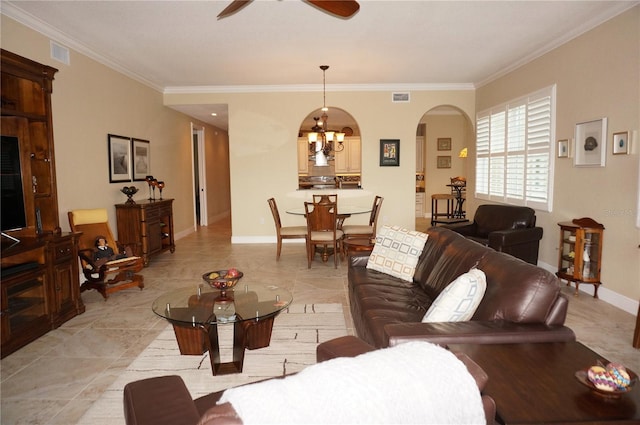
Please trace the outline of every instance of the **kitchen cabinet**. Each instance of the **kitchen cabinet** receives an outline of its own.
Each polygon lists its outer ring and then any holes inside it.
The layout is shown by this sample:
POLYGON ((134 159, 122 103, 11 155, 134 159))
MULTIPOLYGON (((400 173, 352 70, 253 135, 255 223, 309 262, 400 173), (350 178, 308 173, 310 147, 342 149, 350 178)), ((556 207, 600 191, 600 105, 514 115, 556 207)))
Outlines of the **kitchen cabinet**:
MULTIPOLYGON (((345 137, 343 151, 335 151, 335 174, 354 173, 361 173, 361 141, 360 137, 353 136, 351 137, 345 137)), ((333 143, 337 145, 337 141, 333 143)))
POLYGON ((417 136, 416 139, 416 173, 424 173, 424 136, 417 136))
POLYGON ((424 216, 424 205, 425 193, 423 192, 416 192, 415 201, 415 216, 421 218, 425 217, 424 216))
POLYGON ((307 138, 298 138, 297 148, 298 168, 298 174, 302 174, 306 175, 309 171, 309 143, 307 138))
POLYGON ((144 265, 148 267, 150 258, 169 249, 172 254, 175 250, 172 205, 173 198, 163 200, 148 200, 114 205, 116 209, 118 236, 118 242, 125 246, 133 246, 134 254, 143 258, 144 265))
POLYGON ((557 276, 561 279, 566 280, 568 285, 573 281, 577 287, 574 295, 578 295, 579 285, 584 283, 594 285, 594 298, 598 298, 597 293, 598 289, 601 284, 600 280, 603 236, 604 229, 603 225, 590 218, 575 219, 570 222, 559 222, 560 233, 557 276))

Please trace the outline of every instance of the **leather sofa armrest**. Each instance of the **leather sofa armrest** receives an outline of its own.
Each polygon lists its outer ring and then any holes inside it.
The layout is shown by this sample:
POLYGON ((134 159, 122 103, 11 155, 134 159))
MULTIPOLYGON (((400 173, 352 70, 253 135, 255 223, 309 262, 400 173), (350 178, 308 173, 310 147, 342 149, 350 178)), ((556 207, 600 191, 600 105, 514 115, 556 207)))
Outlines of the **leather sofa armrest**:
POLYGON ((571 329, 565 326, 549 326, 542 324, 520 324, 503 321, 469 321, 465 322, 418 323, 405 323, 389 324, 384 327, 385 336, 388 346, 393 346, 405 342, 416 340, 422 340, 444 346, 451 344, 463 344, 468 343, 477 344, 539 342, 554 342, 575 341, 575 335, 571 329))
POLYGON ((349 266, 352 267, 366 267, 369 259, 369 253, 356 253, 355 255, 351 255, 349 258, 349 266))
POLYGON ((349 335, 347 336, 339 337, 319 344, 316 348, 316 358, 317 362, 320 362, 340 357, 354 357, 367 352, 375 350, 375 347, 355 336, 349 335))
POLYGON ((181 377, 173 375, 144 379, 126 384, 123 395, 125 421, 126 425, 173 425, 177 424, 188 425, 196 425, 200 419, 200 415, 181 377))
POLYGON ((231 404, 227 402, 216 406, 204 413, 198 425, 241 425, 243 422, 231 404))
POLYGON ((569 300, 563 293, 559 293, 558 297, 552 306, 548 314, 545 323, 548 326, 560 326, 564 325, 566 319, 568 308, 569 300))
POLYGON ((496 249, 502 247, 540 241, 543 235, 543 229, 540 227, 535 227, 531 228, 523 228, 495 231, 488 234, 489 247, 496 249))

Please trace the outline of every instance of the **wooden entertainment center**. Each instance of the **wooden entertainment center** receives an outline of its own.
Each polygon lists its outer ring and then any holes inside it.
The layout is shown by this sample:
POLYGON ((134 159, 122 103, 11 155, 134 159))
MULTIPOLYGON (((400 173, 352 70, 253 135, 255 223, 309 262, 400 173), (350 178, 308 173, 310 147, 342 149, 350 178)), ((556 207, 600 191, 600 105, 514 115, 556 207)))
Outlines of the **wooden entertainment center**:
MULTIPOLYGON (((1 354, 3 358, 85 310, 80 296, 78 254, 78 233, 62 233, 59 224, 59 217, 54 152, 51 101, 52 86, 56 69, 33 61, 1 49, 1 128, 3 144, 17 141, 19 153, 15 151, 15 175, 5 176, 3 170, 3 193, 5 181, 20 182, 2 195, 2 202, 8 202, 7 209, 3 208, 1 267, 1 312, 0 316, 1 354), (15 229, 8 229, 10 217, 24 222, 15 229), (15 188, 20 194, 7 201, 8 197, 15 188)), ((2 161, 8 160, 3 152, 2 161)))

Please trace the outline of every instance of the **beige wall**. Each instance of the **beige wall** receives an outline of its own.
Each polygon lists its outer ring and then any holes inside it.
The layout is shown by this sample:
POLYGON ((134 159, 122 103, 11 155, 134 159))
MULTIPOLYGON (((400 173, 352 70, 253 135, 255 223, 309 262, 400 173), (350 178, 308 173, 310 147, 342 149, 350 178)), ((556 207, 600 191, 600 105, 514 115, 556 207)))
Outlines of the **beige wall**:
MULTIPOLYGON (((277 199, 284 225, 303 224, 303 218, 283 213, 288 208, 301 206, 303 200, 311 196, 310 191, 297 191, 297 134, 303 120, 309 113, 317 108, 322 100, 321 93, 281 93, 223 94, 165 94, 165 105, 223 103, 229 104, 229 127, 233 240, 237 242, 255 242, 273 240, 274 228, 266 200, 272 196, 277 199)), ((410 104, 391 103, 391 92, 327 92, 328 107, 338 107, 350 113, 357 122, 362 134, 362 172, 363 190, 345 190, 341 192, 342 199, 350 198, 347 202, 360 205, 370 205, 375 194, 385 198, 379 219, 381 223, 391 223, 414 228, 415 184, 415 138, 416 128, 423 114, 436 106, 444 104, 456 106, 470 116, 475 116, 473 105, 475 100, 473 91, 451 91, 412 92, 410 104), (400 167, 379 167, 379 139, 400 139, 400 167)), ((353 219, 367 221, 365 215, 353 219)))
MULTIPOLYGON (((590 216, 606 225, 602 287, 633 300, 640 298, 639 237, 634 221, 638 174, 639 82, 639 6, 499 80, 476 90, 411 91, 411 103, 392 103, 390 91, 327 92, 328 105, 346 109, 356 120, 362 132, 362 168, 364 187, 362 191, 344 191, 344 197, 353 197, 350 203, 369 205, 375 194, 386 197, 379 220, 412 228, 414 224, 415 174, 415 130, 423 114, 439 105, 454 105, 469 117, 475 117, 475 111, 551 84, 558 83, 558 113, 557 138, 572 138, 574 123, 604 116, 609 117, 609 136, 613 131, 634 130, 633 155, 613 157, 607 146, 607 168, 574 169, 569 159, 556 160, 554 212, 537 214, 545 232, 541 250, 541 261, 555 268, 557 222, 575 217, 590 216), (379 139, 401 139, 400 167, 379 167, 379 139)), ((181 234, 194 230, 190 119, 164 105, 223 103, 229 104, 229 133, 206 139, 207 146, 215 150, 215 143, 228 143, 233 242, 274 241, 274 227, 265 199, 275 196, 282 211, 299 205, 310 193, 297 191, 296 138, 303 118, 321 104, 321 93, 263 93, 179 94, 163 95, 73 51, 70 67, 49 59, 49 39, 2 15, 2 48, 60 69, 54 84, 54 128, 61 218, 71 208, 107 207, 114 222, 113 204, 125 201, 118 184, 108 184, 106 133, 114 133, 151 140, 151 172, 167 182, 164 196, 175 198, 176 231, 181 234)), ((469 187, 473 191, 473 149, 467 160, 469 187)), ((283 224, 301 224, 303 219, 283 213, 283 224)), ((147 197, 146 183, 137 181, 141 198, 147 197)), ((217 187, 208 180, 210 206, 217 187)), ((207 127, 207 137, 219 129, 207 127)), ((478 203, 469 199, 469 211, 478 203)))
MULTIPOLYGON (((194 230, 191 161, 191 139, 190 118, 164 106, 161 93, 71 50, 70 66, 52 60, 49 55, 49 39, 2 15, 2 48, 37 61, 57 68, 52 96, 57 180, 61 226, 65 230, 69 229, 66 213, 71 209, 104 207, 108 210, 114 233, 116 229, 114 204, 123 202, 127 199, 119 190, 125 185, 134 185, 140 189, 134 199, 148 198, 148 187, 145 182, 109 183, 107 137, 108 133, 150 140, 151 173, 167 183, 162 197, 173 198, 176 233, 190 232, 194 230)), ((205 132, 208 144, 213 144, 215 128, 209 126, 205 132)), ((226 144, 226 132, 222 140, 226 144)))
POLYGON ((540 254, 540 261, 557 268, 558 222, 583 217, 590 217, 605 225, 601 297, 616 297, 609 290, 635 301, 640 300, 640 232, 635 226, 636 205, 638 193, 640 106, 640 5, 513 72, 477 90, 477 110, 481 111, 491 106, 553 84, 557 84, 557 114, 556 139, 573 139, 575 123, 608 117, 606 168, 574 168, 572 158, 555 159, 555 191, 553 212, 537 212, 538 224, 545 229, 540 254), (628 131, 633 132, 632 151, 630 155, 612 155, 612 132, 628 131))
POLYGON ((224 217, 229 215, 231 210, 230 197, 229 149, 228 136, 227 132, 216 128, 205 128, 205 161, 207 165, 205 168, 207 201, 207 207, 208 223, 211 223, 224 217))

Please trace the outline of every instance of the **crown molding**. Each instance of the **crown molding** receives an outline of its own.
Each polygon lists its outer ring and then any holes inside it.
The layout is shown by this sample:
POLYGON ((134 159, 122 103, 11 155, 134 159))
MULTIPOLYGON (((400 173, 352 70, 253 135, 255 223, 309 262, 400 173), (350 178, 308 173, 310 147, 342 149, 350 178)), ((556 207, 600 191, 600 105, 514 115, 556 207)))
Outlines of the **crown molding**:
POLYGON ((90 48, 51 26, 45 22, 26 12, 11 3, 2 2, 1 5, 0 13, 65 46, 102 64, 151 88, 159 92, 163 92, 163 88, 154 83, 143 76, 132 72, 117 62, 97 53, 90 48))
MULTIPOLYGON (((186 86, 166 87, 163 92, 165 94, 191 94, 214 93, 218 94, 225 93, 245 93, 302 92, 323 92, 323 86, 314 84, 312 85, 246 85, 224 86, 186 86)), ((326 85, 326 92, 346 92, 399 91, 458 91, 475 90, 475 85, 470 83, 420 84, 407 84, 400 83, 396 84, 344 84, 326 85)))
POLYGON ((563 36, 556 39, 550 43, 531 53, 525 56, 521 59, 491 75, 485 79, 477 83, 474 87, 480 88, 510 73, 532 61, 580 36, 632 8, 640 4, 640 1, 632 1, 628 2, 622 2, 615 7, 602 14, 594 16, 580 25, 565 32, 563 36))

